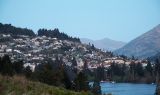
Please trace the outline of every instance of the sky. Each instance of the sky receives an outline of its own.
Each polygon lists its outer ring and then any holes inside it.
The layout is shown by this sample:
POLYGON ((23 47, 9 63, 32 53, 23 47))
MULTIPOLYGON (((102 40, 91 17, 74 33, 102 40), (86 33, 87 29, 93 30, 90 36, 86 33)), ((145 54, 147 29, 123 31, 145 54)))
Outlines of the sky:
POLYGON ((32 29, 36 33, 39 28, 45 28, 50 29, 59 28, 60 31, 72 36, 82 38, 88 38, 94 40, 105 38, 109 38, 114 40, 128 42, 148 31, 159 24, 160 24, 160 0, 0 0, 0 22, 4 24, 11 24, 18 27, 26 28, 32 29))

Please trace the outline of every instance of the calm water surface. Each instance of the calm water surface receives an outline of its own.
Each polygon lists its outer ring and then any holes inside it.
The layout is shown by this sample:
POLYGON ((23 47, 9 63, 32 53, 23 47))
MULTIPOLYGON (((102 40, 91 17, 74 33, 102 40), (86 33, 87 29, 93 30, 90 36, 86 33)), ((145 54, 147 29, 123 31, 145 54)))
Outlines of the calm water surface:
POLYGON ((105 93, 112 93, 112 95, 154 95, 156 87, 156 85, 150 84, 138 84, 124 83, 114 83, 116 84, 108 83, 101 83, 101 87, 103 95, 105 93))

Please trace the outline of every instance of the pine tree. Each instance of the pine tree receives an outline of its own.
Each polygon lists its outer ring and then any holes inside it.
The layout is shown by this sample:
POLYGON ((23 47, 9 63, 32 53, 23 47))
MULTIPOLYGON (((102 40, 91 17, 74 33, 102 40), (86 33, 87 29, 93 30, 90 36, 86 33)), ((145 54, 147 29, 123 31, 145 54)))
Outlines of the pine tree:
POLYGON ((81 90, 86 91, 87 91, 89 87, 88 86, 87 78, 83 72, 80 72, 77 76, 77 78, 75 80, 75 85, 76 91, 83 91, 81 90))
POLYGON ((13 63, 13 67, 16 74, 22 74, 23 72, 24 67, 22 66, 24 65, 23 61, 16 61, 13 63))
POLYGON ((72 83, 69 78, 69 77, 65 71, 64 73, 64 77, 63 81, 66 89, 71 89, 72 87, 72 83))
POLYGON ((150 61, 149 60, 146 67, 146 71, 150 73, 150 74, 152 77, 152 73, 153 69, 150 61))
POLYGON ((2 61, 1 67, 2 65, 1 70, 2 75, 11 76, 13 76, 14 72, 13 68, 13 64, 12 64, 8 55, 5 55, 2 59, 1 63, 2 61))
POLYGON ((143 67, 141 63, 137 63, 136 66, 136 70, 135 70, 138 76, 142 77, 143 75, 144 77, 144 72, 143 67))
MULTIPOLYGON (((2 72, 2 68, 3 66, 1 56, 0 58, 0 74, 2 72)), ((1 23, 0 22, 0 24, 1 24, 1 23)))
POLYGON ((129 71, 130 71, 131 79, 133 82, 135 79, 136 69, 136 65, 133 61, 128 65, 130 66, 129 71))
POLYGON ((31 68, 29 67, 31 66, 27 66, 24 70, 24 74, 26 77, 27 78, 31 78, 32 72, 31 68))

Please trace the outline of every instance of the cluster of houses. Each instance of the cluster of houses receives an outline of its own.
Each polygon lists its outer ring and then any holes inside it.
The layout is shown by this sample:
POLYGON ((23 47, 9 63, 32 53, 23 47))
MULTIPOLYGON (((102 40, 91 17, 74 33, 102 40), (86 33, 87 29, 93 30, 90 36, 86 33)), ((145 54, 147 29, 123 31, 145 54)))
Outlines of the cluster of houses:
POLYGON ((16 37, 13 37, 10 35, 1 34, 0 37, 1 35, 0 41, 2 38, 5 39, 9 39, 9 41, 7 40, 6 41, 4 40, 0 42, 0 55, 1 57, 5 55, 6 54, 10 56, 12 61, 19 60, 23 60, 25 64, 24 63, 25 68, 26 66, 30 66, 34 71, 35 66, 42 63, 41 62, 45 59, 49 59, 48 58, 54 61, 55 60, 57 56, 63 59, 63 61, 66 65, 71 66, 73 57, 75 57, 77 62, 77 66, 80 70, 83 66, 85 61, 86 63, 87 61, 88 68, 91 69, 97 68, 101 64, 103 64, 106 68, 110 66, 113 62, 120 64, 124 64, 129 65, 133 60, 136 63, 140 62, 144 65, 142 66, 146 66, 147 62, 148 61, 125 59, 124 58, 117 56, 112 56, 114 55, 110 52, 106 52, 102 51, 99 49, 92 49, 91 46, 77 42, 75 42, 67 40, 60 40, 56 38, 54 38, 43 36, 30 37, 28 36, 20 35, 16 37))

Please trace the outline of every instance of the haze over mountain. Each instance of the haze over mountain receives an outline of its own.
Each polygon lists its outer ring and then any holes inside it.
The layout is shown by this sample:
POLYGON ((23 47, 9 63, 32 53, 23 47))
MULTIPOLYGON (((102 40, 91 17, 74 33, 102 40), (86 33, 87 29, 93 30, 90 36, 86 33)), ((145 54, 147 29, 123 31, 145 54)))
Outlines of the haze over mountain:
POLYGON ((113 51, 122 47, 127 43, 119 41, 112 40, 108 38, 104 38, 99 40, 93 40, 86 38, 81 38, 81 42, 83 43, 90 44, 88 43, 93 44, 94 44, 95 47, 106 50, 113 51))
POLYGON ((116 54, 120 54, 120 55, 122 54, 127 56, 131 56, 129 57, 133 56, 141 58, 145 58, 153 56, 157 54, 160 50, 160 24, 158 25, 149 31, 143 34, 130 42, 123 47, 115 51, 116 54))

